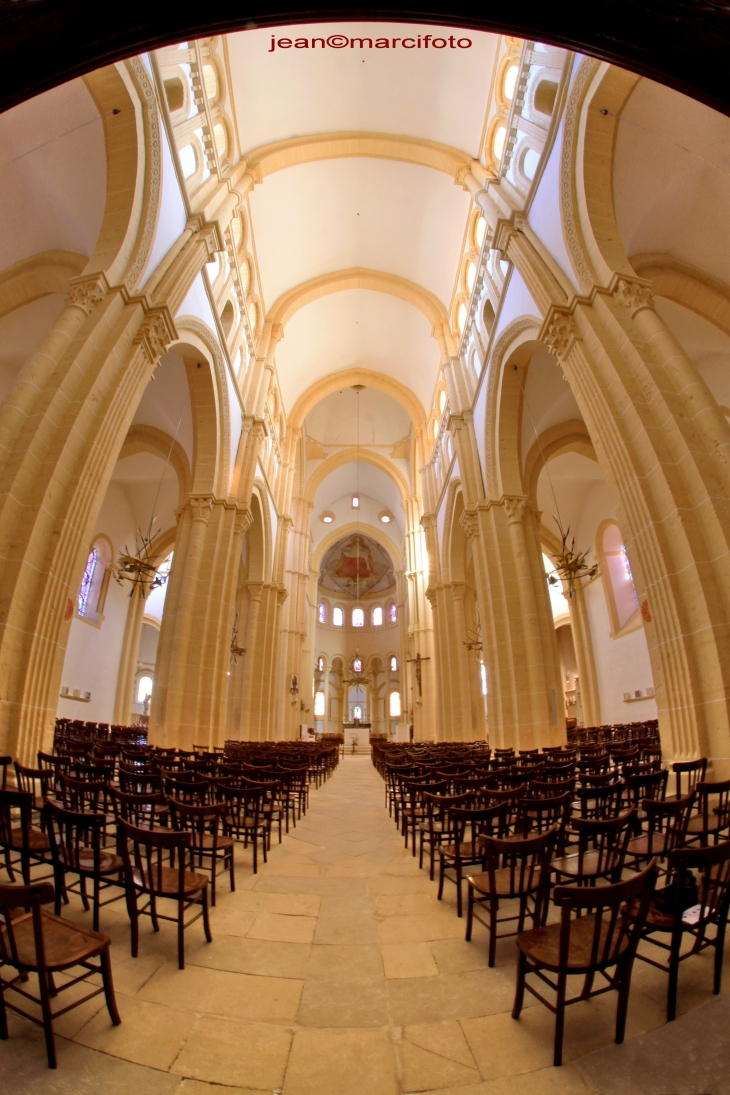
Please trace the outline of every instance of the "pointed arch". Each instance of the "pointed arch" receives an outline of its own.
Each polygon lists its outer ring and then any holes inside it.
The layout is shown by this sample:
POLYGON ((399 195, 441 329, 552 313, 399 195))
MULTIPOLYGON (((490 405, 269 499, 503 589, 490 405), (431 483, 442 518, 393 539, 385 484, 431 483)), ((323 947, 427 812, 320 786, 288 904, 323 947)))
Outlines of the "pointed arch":
POLYGON ((361 368, 352 368, 327 375, 310 386, 305 392, 300 395, 293 407, 288 419, 289 428, 300 429, 306 416, 322 399, 336 391, 357 384, 363 384, 392 397, 408 414, 416 430, 425 424, 426 416, 420 400, 409 388, 384 374, 361 368))
POLYGON ((307 483, 305 491, 305 499, 312 504, 318 488, 328 475, 343 465, 357 461, 368 464, 379 469, 389 476, 399 490, 404 507, 411 494, 408 484, 398 469, 393 466, 388 459, 375 452, 350 447, 328 457, 314 470, 307 483))

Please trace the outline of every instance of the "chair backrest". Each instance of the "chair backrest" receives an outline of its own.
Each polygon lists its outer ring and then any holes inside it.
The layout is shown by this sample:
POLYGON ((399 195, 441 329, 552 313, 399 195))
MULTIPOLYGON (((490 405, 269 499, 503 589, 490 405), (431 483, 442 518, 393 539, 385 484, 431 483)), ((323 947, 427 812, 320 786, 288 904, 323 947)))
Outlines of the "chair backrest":
POLYGON ((568 792, 563 794, 542 798, 532 797, 519 799, 516 826, 516 831, 526 837, 531 833, 542 833, 553 827, 557 827, 561 832, 567 823, 572 795, 568 792))
POLYGON ((541 779, 547 782, 561 782, 574 776, 575 768, 575 764, 573 760, 565 763, 553 763, 551 758, 542 770, 541 779))
POLYGON ((545 781, 541 778, 532 780, 529 785, 529 794, 539 798, 544 798, 567 793, 573 795, 575 788, 575 779, 570 779, 552 782, 545 781))
POLYGON ((173 826, 176 831, 184 831, 190 833, 190 848, 192 854, 204 852, 215 854, 221 822, 226 813, 226 803, 220 803, 201 805, 194 805, 170 799, 170 804, 173 826))
POLYGON ((619 962, 627 964, 632 962, 640 939, 657 880, 657 862, 654 858, 646 869, 622 882, 598 886, 556 886, 554 893, 554 902, 561 910, 559 965, 561 971, 567 970, 571 935, 578 918, 582 918, 581 931, 585 933, 586 924, 591 924, 585 917, 587 913, 592 914, 592 928, 589 940, 583 936, 580 949, 585 955, 585 962, 579 966, 571 965, 570 972, 589 972, 604 969, 619 962))
POLYGON ((472 800, 472 794, 466 793, 456 795, 440 794, 426 793, 422 796, 426 810, 426 819, 430 829, 439 824, 445 830, 451 831, 452 825, 449 812, 454 807, 467 807, 472 800))
POLYGON ((608 818, 615 817, 620 813, 625 784, 621 781, 614 781, 598 787, 581 787, 576 790, 575 797, 580 805, 580 817, 585 818, 608 818))
POLYGON ((601 773, 583 773, 580 777, 581 786, 593 788, 607 786, 618 783, 619 778, 616 771, 601 773))
POLYGON ((112 797, 115 816, 124 820, 138 828, 151 828, 155 822, 155 806, 165 805, 167 801, 162 793, 141 794, 127 793, 113 788, 112 797))
POLYGON ((156 774, 130 770, 122 763, 120 763, 118 773, 119 788, 126 794, 147 794, 160 793, 162 789, 162 778, 156 774))
POLYGON ((12 756, 0 756, 0 788, 4 791, 7 787, 7 773, 8 769, 12 763, 12 756))
POLYGON ((670 870, 679 884, 675 887, 676 904, 674 912, 675 917, 680 917, 685 910, 679 906, 685 891, 684 879, 691 870, 700 874, 699 882, 700 914, 697 931, 701 939, 706 925, 711 922, 722 925, 727 921, 730 908, 730 838, 715 845, 704 847, 678 848, 672 852, 669 862, 670 870))
POLYGON ((114 770, 114 763, 86 763, 77 761, 74 765, 74 775, 77 780, 86 780, 90 782, 103 782, 109 784, 113 778, 114 770))
POLYGON ((30 792, 2 790, 0 794, 0 846, 10 848, 17 844, 17 830, 20 828, 22 849, 26 853, 29 849, 30 834, 32 823, 33 797, 30 792))
POLYGON ((99 873, 103 833, 106 820, 103 814, 76 812, 65 809, 54 802, 49 801, 44 808, 44 815, 54 866, 78 866, 81 853, 85 853, 85 859, 91 851, 93 871, 99 873))
POLYGON ((665 798, 668 773, 665 769, 665 771, 636 774, 627 774, 625 778, 631 803, 638 807, 642 801, 648 799, 661 800, 665 798))
POLYGON ((675 762, 671 767, 676 776, 676 795, 678 799, 688 792, 696 790, 698 784, 704 781, 708 762, 705 757, 692 761, 675 762), (686 786, 683 788, 683 776, 686 776, 686 786))
POLYGON ((669 801, 646 799, 640 804, 647 815, 648 825, 649 855, 667 855, 676 848, 681 846, 684 842, 696 793, 692 792, 680 798, 669 801))
POLYGON ((574 818, 572 824, 578 835, 578 843, 577 864, 578 876, 576 880, 579 885, 586 875, 591 882, 598 876, 613 875, 618 882, 624 865, 628 842, 636 822, 636 810, 632 809, 614 817, 588 818, 574 818))
POLYGON ((506 898, 505 888, 514 896, 542 890, 544 899, 547 895, 550 873, 550 863, 559 834, 557 826, 552 826, 544 832, 528 836, 522 839, 504 839, 492 836, 485 839, 485 856, 487 870, 490 876, 490 892, 497 894, 496 872, 502 867, 501 884, 498 892, 506 898), (504 870, 510 872, 505 877, 504 870))
POLYGON ((479 839, 481 835, 502 837, 506 835, 506 825, 505 821, 506 807, 501 804, 489 807, 475 808, 453 807, 449 810, 453 827, 455 854, 456 859, 467 858, 473 859, 480 854, 479 839))
POLYGON ((54 888, 50 883, 41 882, 29 885, 0 884, 0 922, 4 930, 0 930, 0 959, 20 970, 27 968, 44 971, 46 966, 41 915, 41 906, 54 902, 54 888), (25 967, 21 962, 13 926, 17 916, 17 909, 25 912, 30 909, 33 922, 33 932, 35 947, 35 962, 30 966, 25 967))
POLYGON ((710 828, 710 824, 719 831, 730 828, 730 779, 723 781, 698 783, 696 787, 697 795, 700 801, 699 807, 704 819, 704 829, 710 828))
POLYGON ((191 834, 186 831, 140 829, 119 817, 118 822, 118 847, 124 863, 127 885, 144 892, 161 891, 167 888, 163 884, 163 872, 165 868, 165 852, 174 851, 176 859, 178 880, 177 897, 182 898, 185 892, 184 877, 188 865, 191 834))
POLYGON ((199 778, 190 781, 167 778, 165 782, 165 792, 172 799, 190 805, 204 805, 210 803, 213 790, 213 780, 206 778, 199 778))
POLYGON ((16 774, 17 787, 21 791, 25 791, 33 796, 46 799, 49 788, 54 778, 53 772, 46 769, 35 769, 21 765, 17 760, 14 765, 16 774))
POLYGON ((263 806, 264 794, 261 790, 244 787, 232 787, 218 782, 216 786, 220 789, 225 807, 226 823, 235 828, 243 828, 253 823, 256 827, 259 824, 263 806))
POLYGON ((108 784, 103 781, 78 780, 60 772, 59 777, 61 798, 64 808, 72 812, 98 814, 107 814, 112 812, 112 793, 108 784))

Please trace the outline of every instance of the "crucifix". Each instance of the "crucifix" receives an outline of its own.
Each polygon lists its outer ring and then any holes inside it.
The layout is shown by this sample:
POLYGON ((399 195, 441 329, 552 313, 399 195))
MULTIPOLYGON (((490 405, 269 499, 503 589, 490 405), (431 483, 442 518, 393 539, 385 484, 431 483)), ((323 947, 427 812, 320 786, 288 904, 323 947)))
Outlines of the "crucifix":
POLYGON ((419 652, 414 659, 407 659, 407 661, 415 664, 415 674, 418 685, 419 693, 420 698, 422 695, 422 684, 421 667, 422 663, 431 659, 428 657, 422 658, 419 652))

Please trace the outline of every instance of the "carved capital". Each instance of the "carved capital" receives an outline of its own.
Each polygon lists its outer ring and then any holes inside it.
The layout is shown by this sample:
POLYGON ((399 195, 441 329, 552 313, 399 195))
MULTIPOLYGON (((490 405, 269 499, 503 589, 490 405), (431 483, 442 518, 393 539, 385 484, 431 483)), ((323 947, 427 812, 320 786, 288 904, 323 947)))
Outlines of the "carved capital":
POLYGON ((479 534, 479 525, 477 512, 464 510, 459 519, 466 536, 470 539, 476 538, 479 534))
POLYGON ((493 248, 501 252, 506 258, 510 241, 515 234, 517 230, 515 226, 511 221, 500 219, 495 227, 493 248))
POLYGON ((437 591, 434 587, 428 586, 425 591, 425 596, 431 605, 432 609, 435 609, 437 600, 437 591))
POLYGON ((82 276, 70 279, 68 283, 68 303, 82 309, 88 317, 92 311, 104 298, 109 291, 109 287, 105 274, 101 273, 86 277, 82 276))
POLYGON ((540 334, 540 339, 546 343, 552 353, 559 358, 566 356, 579 336, 578 329, 572 316, 564 312, 553 310, 548 315, 540 334))
POLYGON ((253 522, 253 514, 249 507, 237 511, 234 523, 234 535, 241 538, 246 532, 253 522))
POLYGON ((466 583, 460 582, 452 582, 449 586, 450 591, 453 598, 459 600, 463 600, 466 594, 466 590, 467 588, 466 583))
POLYGON ((189 498, 189 503, 194 521, 200 521, 207 525, 213 512, 214 502, 212 496, 207 495, 203 496, 193 496, 189 498))
POLYGON ((151 364, 155 365, 161 356, 166 352, 169 345, 179 337, 171 315, 166 305, 162 305, 151 309, 146 313, 134 338, 134 342, 142 347, 151 364))
POLYGON ((618 280, 614 293, 615 298, 622 306, 628 310, 632 317, 643 308, 653 308, 653 296, 649 286, 622 278, 618 280))
POLYGON ((198 236, 206 246, 206 250, 209 258, 212 258, 216 253, 224 250, 225 246, 217 223, 204 222, 199 229, 198 236))
POLYGON ((510 497, 505 496, 502 500, 502 504, 510 523, 517 523, 523 520, 528 505, 526 498, 510 497))
POLYGON ((288 591, 285 586, 279 585, 276 589, 276 593, 277 603, 279 607, 283 606, 288 596, 288 591))

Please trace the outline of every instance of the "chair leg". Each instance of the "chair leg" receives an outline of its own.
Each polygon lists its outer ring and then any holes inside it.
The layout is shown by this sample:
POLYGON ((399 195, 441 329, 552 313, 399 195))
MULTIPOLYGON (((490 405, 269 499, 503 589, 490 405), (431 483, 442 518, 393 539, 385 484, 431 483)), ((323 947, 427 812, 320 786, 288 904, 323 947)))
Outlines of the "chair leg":
POLYGON ((229 860, 230 884, 231 892, 235 892, 235 884, 234 861, 233 849, 232 847, 228 850, 229 860))
POLYGON ((726 924, 726 919, 723 915, 720 920, 715 941, 714 976, 713 985, 713 992, 716 996, 721 990, 724 943, 726 924))
POLYGON ((630 991, 630 984, 632 967, 630 966, 621 972, 618 996, 615 1042, 620 1045, 624 1039, 630 991))
POLYGON ((526 959, 524 954, 521 950, 518 957, 517 972, 516 993, 512 1013, 512 1018, 516 1020, 519 1019, 523 1005, 526 969, 526 959))
POLYGON ((440 855, 439 872, 439 885, 437 897, 438 901, 442 901, 445 875, 445 866, 443 854, 440 855))
POLYGON ((562 1063, 562 1052, 564 1029, 566 984, 566 975, 563 973, 558 975, 558 988, 556 1004, 556 1017, 554 1051, 554 1066, 560 1066, 562 1063))
POLYGON ((207 887, 204 887, 202 894, 203 924, 207 942, 212 942, 212 935, 210 927, 207 894, 207 887))
POLYGON ((489 944, 489 955, 488 964, 490 968, 494 967, 496 963, 497 922, 498 902, 496 898, 491 897, 489 903, 489 918, 490 922, 489 931, 490 935, 489 944))
POLYGON ((455 865, 457 896, 457 915, 460 919, 463 915, 463 905, 462 882, 462 873, 461 864, 459 860, 455 865))
POLYGON ((2 980, 0 977, 0 1040, 7 1040, 8 1038, 7 1014, 4 1000, 2 980))
POLYGON ((473 913, 474 891, 471 883, 469 883, 468 896, 468 901, 467 920, 465 940, 467 941, 471 941, 473 918, 473 913))
POLYGON ((679 957, 682 937, 681 928, 673 933, 672 937, 669 964, 669 975, 667 1009, 667 1021, 673 1021, 676 1016, 676 1002, 678 986, 679 962, 679 957))
POLYGON ((138 923, 139 915, 137 906, 136 891, 133 890, 127 901, 128 909, 130 920, 131 948, 131 956, 135 958, 138 957, 138 951, 139 929, 138 923))
POLYGON ((108 1011, 113 1024, 120 1025, 121 1021, 117 1008, 113 983, 110 955, 108 947, 100 954, 100 959, 105 998, 108 1011))
POLYGON ((99 932, 100 908, 100 880, 96 876, 93 880, 93 930, 99 932))
POLYGON ((38 974, 44 1030, 48 1061, 49 1068, 56 1069, 57 1066, 53 1028, 53 1020, 50 1002, 50 995, 47 974, 41 970, 38 974))
POLYGON ((184 907, 185 909, 184 899, 178 898, 178 915, 177 919, 178 927, 178 961, 179 969, 182 970, 185 968, 184 938, 184 907))

